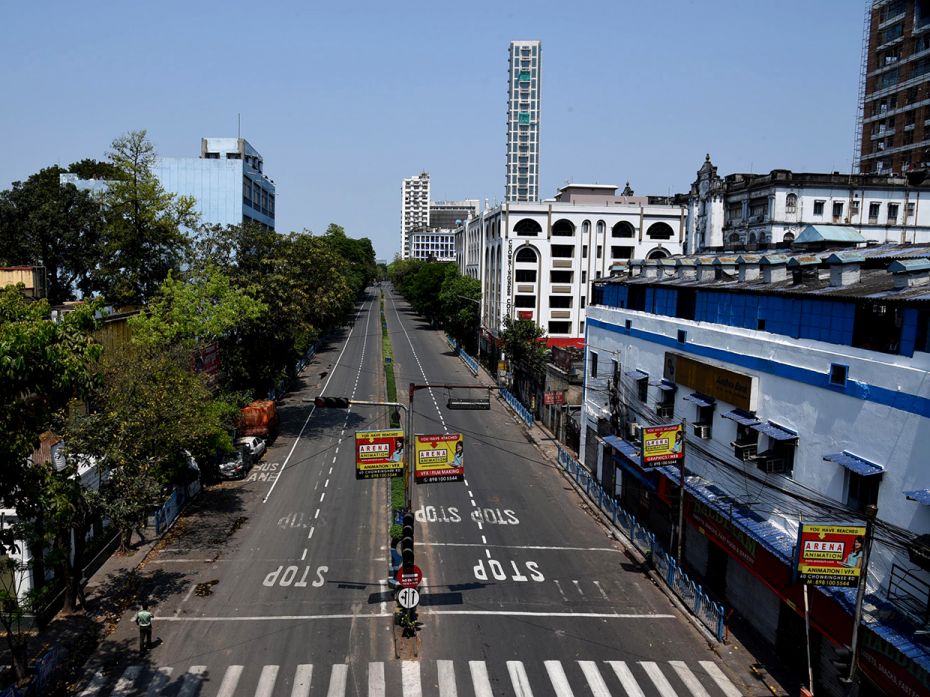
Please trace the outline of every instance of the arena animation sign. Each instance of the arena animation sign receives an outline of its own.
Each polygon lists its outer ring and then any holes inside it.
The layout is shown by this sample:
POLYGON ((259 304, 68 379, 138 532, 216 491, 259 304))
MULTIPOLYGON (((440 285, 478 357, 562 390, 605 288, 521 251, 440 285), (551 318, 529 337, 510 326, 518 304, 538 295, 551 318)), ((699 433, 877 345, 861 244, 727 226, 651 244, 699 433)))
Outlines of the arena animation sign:
POLYGON ((439 482, 455 482, 464 480, 464 469, 463 452, 464 444, 462 434, 454 434, 430 435, 415 435, 415 480, 417 484, 439 482))
POLYGON ((403 471, 404 432, 400 430, 389 430, 385 431, 359 431, 355 433, 356 455, 356 479, 371 479, 401 476, 403 471))
POLYGON ((803 584, 823 586, 850 587, 857 586, 861 573, 863 542, 866 532, 865 526, 841 524, 826 524, 802 523, 799 528, 796 567, 797 578, 803 584))

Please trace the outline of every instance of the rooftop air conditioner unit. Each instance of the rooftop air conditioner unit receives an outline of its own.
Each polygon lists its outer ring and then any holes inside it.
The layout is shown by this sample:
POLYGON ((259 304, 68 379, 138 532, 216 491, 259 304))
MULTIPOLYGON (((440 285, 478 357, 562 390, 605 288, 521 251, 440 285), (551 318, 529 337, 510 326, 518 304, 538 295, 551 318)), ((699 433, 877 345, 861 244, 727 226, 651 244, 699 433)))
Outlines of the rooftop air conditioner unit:
POLYGON ((628 422, 627 427, 627 432, 630 440, 634 441, 638 441, 640 437, 641 431, 641 424, 634 422, 628 422))

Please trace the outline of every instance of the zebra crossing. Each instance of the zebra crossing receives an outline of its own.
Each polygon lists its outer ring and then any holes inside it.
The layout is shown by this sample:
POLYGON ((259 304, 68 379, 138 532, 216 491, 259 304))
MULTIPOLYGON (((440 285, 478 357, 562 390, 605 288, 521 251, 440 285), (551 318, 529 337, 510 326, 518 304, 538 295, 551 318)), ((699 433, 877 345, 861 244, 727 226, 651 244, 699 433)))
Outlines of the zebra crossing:
POLYGON ((384 697, 395 695, 406 697, 491 697, 497 695, 520 697, 571 697, 592 695, 596 697, 740 697, 741 693, 714 661, 659 661, 584 660, 570 661, 548 660, 527 662, 512 660, 490 665, 485 661, 377 661, 353 666, 344 663, 322 666, 299 664, 290 671, 278 665, 251 666, 230 665, 215 671, 203 665, 191 665, 181 672, 172 667, 128 666, 118 677, 96 673, 78 697, 170 696, 175 697, 307 697, 314 695, 329 697, 363 696, 384 697), (114 677, 113 688, 106 690, 114 677))

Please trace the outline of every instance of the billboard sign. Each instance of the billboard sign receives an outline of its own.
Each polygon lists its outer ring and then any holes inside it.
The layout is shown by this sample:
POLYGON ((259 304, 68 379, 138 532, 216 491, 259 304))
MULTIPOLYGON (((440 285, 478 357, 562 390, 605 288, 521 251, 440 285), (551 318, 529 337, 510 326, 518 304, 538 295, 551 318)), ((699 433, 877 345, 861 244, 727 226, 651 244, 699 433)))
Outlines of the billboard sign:
POLYGON ((357 431, 355 435, 356 463, 356 479, 370 479, 401 476, 403 472, 404 434, 403 430, 389 430, 385 431, 357 431))
POLYGON ((464 475, 463 448, 464 444, 462 433, 436 435, 415 435, 415 483, 424 483, 458 481, 463 481, 464 475))
POLYGON ((800 523, 796 557, 796 573, 799 581, 804 584, 822 586, 857 587, 861 573, 863 546, 866 529, 864 525, 800 523))
POLYGON ((565 396, 563 391, 546 391, 544 394, 544 404, 549 405, 565 404, 565 396))
POLYGON ((684 436, 682 425, 680 423, 659 426, 643 427, 641 431, 643 447, 643 466, 645 467, 676 463, 684 457, 684 436))

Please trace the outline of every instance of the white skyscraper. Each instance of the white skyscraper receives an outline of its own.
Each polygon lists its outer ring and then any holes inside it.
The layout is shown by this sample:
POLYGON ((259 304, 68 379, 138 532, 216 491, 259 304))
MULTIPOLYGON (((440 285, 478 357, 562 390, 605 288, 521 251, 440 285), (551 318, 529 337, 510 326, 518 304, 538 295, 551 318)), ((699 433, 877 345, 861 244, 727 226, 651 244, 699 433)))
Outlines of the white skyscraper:
POLYGON ((539 189, 540 103, 541 41, 511 41, 509 52, 506 183, 505 201, 537 202, 539 189))
POLYGON ((426 230, 429 226, 430 194, 430 181, 428 172, 422 172, 420 175, 403 179, 402 196, 401 251, 401 257, 405 259, 409 257, 409 237, 412 232, 426 230))

